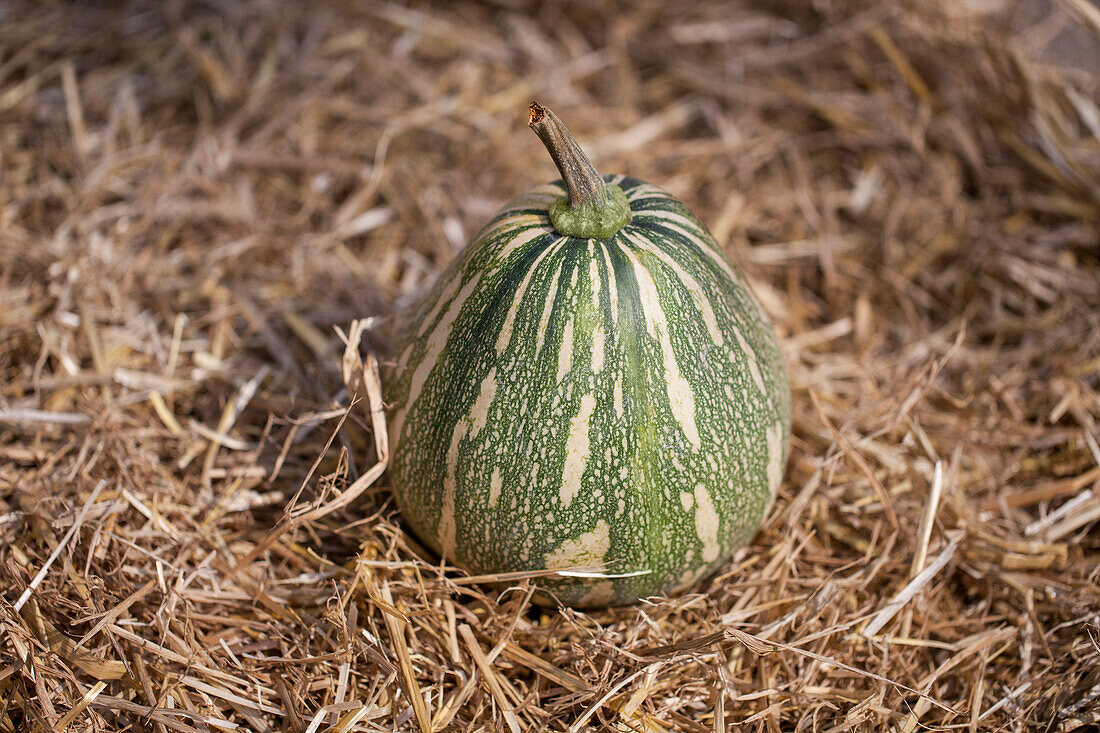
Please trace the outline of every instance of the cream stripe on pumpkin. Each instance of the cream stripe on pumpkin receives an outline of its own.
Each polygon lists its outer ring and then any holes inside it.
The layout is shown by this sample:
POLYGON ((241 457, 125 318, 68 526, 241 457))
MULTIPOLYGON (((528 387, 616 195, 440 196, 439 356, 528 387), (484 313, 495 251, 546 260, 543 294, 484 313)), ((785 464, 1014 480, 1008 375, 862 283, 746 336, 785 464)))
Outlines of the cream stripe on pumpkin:
POLYGON ((537 359, 540 354, 544 343, 550 315, 557 296, 563 262, 563 260, 559 260, 557 268, 554 275, 551 279, 548 287, 544 290, 547 294, 539 323, 538 330, 536 337, 536 349, 535 354, 537 359))
POLYGON ((628 202, 632 204, 640 203, 643 200, 651 198, 658 200, 665 201, 671 200, 676 201, 672 196, 662 189, 652 184, 641 182, 632 189, 627 195, 628 202))
POLYGON ((716 509, 704 484, 698 483, 694 490, 695 510, 694 521, 697 535, 702 545, 702 559, 709 564, 719 558, 720 546, 718 542, 719 518, 716 509))
POLYGON ((713 343, 718 346, 724 346, 725 340, 720 328, 713 308, 698 280, 681 267, 676 261, 644 236, 635 235, 628 237, 628 241, 635 246, 658 258, 675 273, 690 294, 693 302, 703 317, 705 325, 713 343))
POLYGON ((529 227, 545 226, 549 224, 548 216, 543 216, 527 213, 513 214, 495 222, 489 223, 478 233, 472 241, 491 241, 499 239, 510 231, 518 230, 529 227))
POLYGON ((581 488, 582 479, 590 452, 589 424, 595 405, 595 396, 587 393, 581 398, 578 414, 572 418, 565 448, 565 456, 559 497, 564 509, 567 509, 581 488))
POLYGON ((592 291, 592 310, 594 323, 591 337, 592 343, 591 368, 594 374, 601 373, 604 365, 604 336, 603 319, 600 306, 600 281, 598 264, 593 252, 594 244, 590 239, 589 244, 589 278, 592 291))
MULTIPOLYGON (((767 394, 765 384, 759 366, 757 354, 744 337, 736 324, 731 324, 734 335, 745 357, 747 365, 754 383, 761 393, 767 394)), ((693 234, 674 224, 673 219, 680 220, 685 226, 693 224, 687 218, 672 212, 659 212, 665 223, 684 234, 696 239, 700 239, 697 234, 693 234)), ((713 254, 708 257, 737 283, 743 282, 721 254, 713 254)), ((717 327, 713 310, 710 310, 709 317, 704 312, 704 319, 708 322, 708 329, 713 320, 715 328, 717 327)), ((648 250, 660 256, 664 254, 656 247, 648 250)), ((710 252, 711 248, 705 246, 704 251, 710 252)), ((639 237, 641 241, 645 237, 639 237)))
POLYGON ((677 231, 690 240, 700 245, 699 249, 715 264, 736 283, 742 283, 742 279, 738 273, 734 271, 715 241, 702 230, 697 223, 690 218, 676 211, 658 210, 647 210, 637 214, 649 219, 655 220, 677 231))
POLYGON ((745 356, 748 367, 752 378, 759 391, 766 396, 767 392, 765 386, 762 375, 759 369, 756 353, 748 343, 739 329, 736 324, 731 324, 731 328, 740 347, 745 356))
POLYGON ((492 368, 481 384, 478 396, 472 406, 467 418, 470 424, 469 434, 471 438, 475 437, 486 424, 490 408, 497 392, 496 368, 492 368))
POLYGON ((498 354, 502 354, 509 344, 513 334, 514 322, 520 306, 533 276, 541 263, 552 251, 556 251, 567 238, 559 238, 556 242, 549 244, 531 265, 514 296, 497 340, 495 347, 498 354))
POLYGON ((610 548, 610 526, 605 520, 599 519, 592 530, 582 533, 575 538, 564 541, 559 547, 545 556, 545 567, 549 569, 561 569, 598 566, 603 563, 605 557, 610 548))
POLYGON ((499 252, 494 255, 494 263, 497 267, 502 266, 513 252, 539 237, 553 233, 553 229, 546 225, 542 226, 533 226, 529 229, 524 230, 512 237, 509 241, 499 252))
POLYGON ((456 546, 456 521, 455 517, 457 484, 457 470, 461 440, 466 435, 467 425, 466 420, 460 420, 452 436, 452 440, 446 456, 446 470, 444 480, 443 498, 440 521, 440 534, 441 552, 446 559, 453 562, 457 560, 454 555, 456 546))
POLYGON ((481 276, 480 271, 460 290, 447 309, 444 315, 428 337, 424 353, 417 365, 410 382, 409 397, 413 406, 420 397, 424 384, 449 338, 454 323, 461 311, 464 304, 477 287, 481 276))
POLYGON ((614 269, 610 259, 609 247, 605 243, 600 243, 601 254, 604 261, 608 279, 608 283, 609 303, 611 311, 613 324, 617 324, 618 308, 618 299, 617 282, 614 269))
POLYGON ((558 357, 558 369, 556 377, 556 382, 560 383, 571 369, 572 364, 573 342, 573 317, 571 312, 567 317, 563 332, 558 357))
POLYGON ((701 447, 701 439, 697 428, 695 414, 695 397, 690 384, 681 372, 670 338, 668 322, 660 303, 655 283, 650 273, 630 250, 623 248, 623 253, 632 264, 638 284, 640 299, 648 331, 652 337, 658 339, 665 371, 665 385, 670 407, 673 414, 689 442, 697 449, 701 447))
POLYGON ((490 480, 490 491, 488 499, 488 504, 489 508, 494 508, 498 502, 503 486, 503 481, 499 467, 494 467, 490 480))
POLYGON ((423 337, 435 321, 442 309, 450 303, 461 284, 462 277, 462 273, 455 273, 446 284, 443 289, 436 304, 424 318, 418 333, 418 337, 423 337))

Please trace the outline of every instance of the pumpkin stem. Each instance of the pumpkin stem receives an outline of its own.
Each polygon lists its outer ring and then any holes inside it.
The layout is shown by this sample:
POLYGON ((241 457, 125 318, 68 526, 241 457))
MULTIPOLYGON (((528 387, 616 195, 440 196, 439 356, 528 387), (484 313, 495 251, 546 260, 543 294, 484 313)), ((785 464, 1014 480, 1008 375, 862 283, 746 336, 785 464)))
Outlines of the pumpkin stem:
POLYGON ((584 238, 608 239, 629 221, 631 212, 625 194, 619 186, 608 184, 598 172, 560 119, 547 107, 534 100, 530 105, 529 125, 546 147, 559 171, 569 196, 552 203, 549 210, 551 220, 556 230, 563 235, 584 238))

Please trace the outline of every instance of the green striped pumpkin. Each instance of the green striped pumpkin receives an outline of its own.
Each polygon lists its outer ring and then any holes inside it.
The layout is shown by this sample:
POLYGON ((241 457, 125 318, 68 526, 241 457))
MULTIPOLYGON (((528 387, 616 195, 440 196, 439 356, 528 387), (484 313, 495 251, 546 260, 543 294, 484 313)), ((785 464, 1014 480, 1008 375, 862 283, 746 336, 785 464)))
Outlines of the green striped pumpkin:
POLYGON ((390 480, 404 518, 419 537, 449 561, 478 574, 524 570, 589 568, 538 579, 544 603, 553 598, 581 608, 623 603, 688 586, 715 568, 754 535, 781 482, 790 428, 790 390, 774 332, 742 278, 701 223, 674 196, 632 177, 606 176, 601 181, 622 191, 629 206, 629 223, 606 238, 568 236, 555 229, 549 209, 569 197, 563 181, 544 185, 512 201, 476 236, 414 308, 398 342, 396 365, 387 379, 391 447, 390 480))

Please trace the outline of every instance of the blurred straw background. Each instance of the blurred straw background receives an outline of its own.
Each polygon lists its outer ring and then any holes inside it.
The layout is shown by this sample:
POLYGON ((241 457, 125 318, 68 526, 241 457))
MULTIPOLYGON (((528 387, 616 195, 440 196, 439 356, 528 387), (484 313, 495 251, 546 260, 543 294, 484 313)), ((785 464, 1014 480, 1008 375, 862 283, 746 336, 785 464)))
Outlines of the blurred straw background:
POLYGON ((1100 697, 1100 11, 1090 0, 1015 3, 996 0, 563 3, 206 2, 0 3, 0 731, 610 731, 1077 730, 1091 725, 1100 697), (386 365, 390 316, 417 295, 497 206, 555 173, 524 121, 532 96, 555 107, 604 171, 628 173, 670 189, 696 211, 745 271, 779 328, 795 391, 793 454, 779 500, 760 534, 715 576, 680 596, 594 613, 532 608, 526 580, 501 593, 438 565, 404 531, 379 471, 375 358, 386 365), (344 368, 342 334, 361 345, 344 368), (350 410, 343 368, 360 391, 350 410))

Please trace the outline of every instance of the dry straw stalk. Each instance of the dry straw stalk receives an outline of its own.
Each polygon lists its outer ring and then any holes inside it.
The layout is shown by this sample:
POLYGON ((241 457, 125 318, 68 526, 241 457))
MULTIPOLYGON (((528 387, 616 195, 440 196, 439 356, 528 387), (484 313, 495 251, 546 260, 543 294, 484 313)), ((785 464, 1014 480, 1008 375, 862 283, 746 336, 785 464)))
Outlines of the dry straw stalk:
POLYGON ((1100 702, 1100 532, 1100 70, 1089 2, 1029 3, 879 2, 676 3, 404 6, 336 1, 321 3, 0 4, 0 731, 173 731, 612 730, 616 731, 1083 730, 1100 702), (662 184, 693 207, 744 270, 780 332, 795 390, 793 456, 777 503, 761 533, 714 577, 678 597, 588 614, 531 607, 529 576, 498 593, 431 558, 402 527, 383 478, 388 451, 379 381, 389 359, 389 324, 499 204, 554 174, 525 125, 527 101, 537 95, 560 110, 600 168, 662 184))

